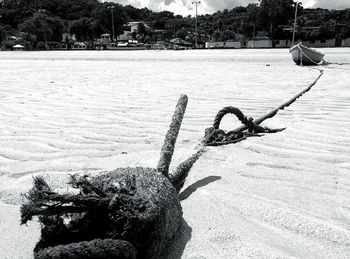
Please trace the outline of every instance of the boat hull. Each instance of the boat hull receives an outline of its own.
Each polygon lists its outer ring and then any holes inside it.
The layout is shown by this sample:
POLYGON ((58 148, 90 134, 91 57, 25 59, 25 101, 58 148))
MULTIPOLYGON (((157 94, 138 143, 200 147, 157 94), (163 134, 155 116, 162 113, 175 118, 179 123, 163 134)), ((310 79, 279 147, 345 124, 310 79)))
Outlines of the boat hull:
POLYGON ((290 48, 290 52, 292 56, 293 61, 298 65, 318 65, 323 61, 324 55, 323 53, 307 47, 300 43, 290 48))

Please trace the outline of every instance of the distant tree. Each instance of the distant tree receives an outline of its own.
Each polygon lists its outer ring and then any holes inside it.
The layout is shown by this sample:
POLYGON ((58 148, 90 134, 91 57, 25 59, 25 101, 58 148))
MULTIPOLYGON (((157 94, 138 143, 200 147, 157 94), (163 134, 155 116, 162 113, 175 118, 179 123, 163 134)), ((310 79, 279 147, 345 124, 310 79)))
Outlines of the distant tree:
POLYGON ((33 3, 36 1, 28 0, 19 0, 15 1, 2 1, 2 7, 0 10, 0 15, 2 16, 2 20, 4 20, 6 24, 10 25, 13 28, 17 28, 18 24, 22 23, 28 18, 32 16, 40 8, 36 8, 35 4, 33 3))
POLYGON ((153 13, 152 11, 146 8, 143 8, 139 9, 134 7, 130 5, 125 5, 127 6, 122 7, 123 11, 125 14, 127 18, 127 20, 135 21, 152 20, 154 19, 150 18, 150 17, 153 13))
POLYGON ((39 50, 44 50, 48 47, 46 47, 46 43, 42 41, 39 41, 37 44, 36 48, 39 50))
POLYGON ((137 33, 137 37, 138 35, 137 39, 142 42, 145 42, 150 38, 151 32, 145 25, 144 23, 140 23, 138 24, 137 33))
POLYGON ((111 35, 113 30, 112 25, 112 12, 110 8, 111 7, 113 6, 113 20, 115 37, 123 32, 123 27, 128 21, 128 17, 122 6, 118 4, 106 2, 100 4, 97 8, 92 11, 92 18, 98 21, 101 26, 105 32, 109 32, 111 35))
POLYGON ((146 34, 147 32, 147 30, 145 24, 141 22, 141 23, 138 24, 137 29, 138 34, 146 34))
POLYGON ((62 21, 59 17, 53 17, 46 14, 47 13, 36 12, 33 16, 27 19, 22 23, 18 26, 19 30, 30 34, 35 36, 36 40, 44 42, 45 46, 47 45, 47 41, 60 41, 61 39, 64 28, 62 21))
POLYGON ((181 29, 176 32, 176 36, 177 38, 181 38, 181 39, 185 40, 187 35, 187 30, 184 28, 181 29))
POLYGON ((260 0, 259 19, 259 25, 267 31, 274 42, 275 36, 279 25, 283 25, 288 23, 289 19, 293 17, 294 11, 294 0, 260 0))
POLYGON ((174 13, 173 13, 169 11, 162 11, 160 12, 154 12, 150 13, 148 19, 157 20, 162 20, 173 19, 175 18, 174 13))
POLYGON ((244 17, 243 24, 244 29, 244 34, 247 36, 253 37, 256 36, 256 32, 258 31, 259 25, 258 19, 259 17, 259 6, 256 4, 249 4, 247 7, 247 11, 244 17))
POLYGON ((221 39, 221 34, 219 30, 216 30, 213 35, 213 40, 216 41, 220 41, 221 39))
MULTIPOLYGON (((97 37, 99 33, 107 32, 112 34, 112 18, 111 11, 108 7, 113 6, 113 22, 115 35, 122 33, 124 24, 131 21, 144 21, 156 30, 161 29, 167 31, 162 34, 166 40, 176 36, 186 40, 188 31, 194 31, 194 17, 177 15, 169 11, 155 12, 146 8, 137 8, 130 5, 124 6, 111 1, 87 0, 0 0, 0 24, 3 33, 0 37, 4 38, 3 43, 7 40, 5 36, 16 35, 23 32, 36 37, 35 41, 28 40, 35 46, 41 40, 40 47, 48 41, 61 41, 61 31, 66 32, 70 27, 73 31, 77 31, 80 38, 86 40, 97 37), (47 18, 39 17, 38 10, 46 10, 45 14, 47 18)), ((255 31, 255 35, 265 35, 274 39, 286 37, 291 38, 280 25, 292 26, 294 21, 294 14, 295 0, 260 0, 258 5, 250 4, 246 7, 237 7, 218 11, 212 14, 198 15, 198 29, 202 34, 206 34, 218 40, 225 40, 230 39, 234 36, 243 35, 247 37, 252 37, 255 31)), ((338 40, 350 36, 350 9, 339 10, 315 9, 303 9, 301 4, 298 8, 298 26, 297 36, 306 39, 310 38, 317 39, 324 37, 334 37, 338 40), (304 27, 319 27, 312 31, 306 31, 304 27)), ((134 36, 144 42, 149 36, 147 31, 134 36)), ((10 41, 7 45, 12 45, 10 41)))
POLYGON ((59 16, 63 19, 70 20, 77 20, 83 17, 90 17, 93 10, 97 8, 100 4, 98 0, 45 0, 37 1, 30 0, 33 2, 40 2, 37 8, 44 9, 59 16))
POLYGON ((152 25, 152 26, 154 29, 158 29, 162 30, 166 29, 166 23, 170 21, 168 20, 160 20, 162 21, 156 20, 152 25))
POLYGON ((54 41, 60 42, 62 39, 62 35, 65 30, 64 22, 61 18, 56 16, 51 16, 47 21, 48 24, 52 31, 52 34, 49 40, 54 41))
POLYGON ((76 20, 72 21, 69 26, 69 31, 71 34, 75 34, 76 37, 78 41, 85 41, 90 42, 94 40, 96 38, 103 32, 99 22, 91 18, 83 17, 83 18, 76 20))
POLYGON ((34 35, 30 33, 22 32, 21 31, 18 35, 19 43, 23 45, 24 46, 26 50, 33 50, 35 46, 37 39, 38 38, 34 35))
POLYGON ((336 25, 336 21, 331 19, 326 23, 320 26, 319 33, 320 31, 319 38, 326 39, 334 38, 336 35, 335 31, 336 25))
POLYGON ((235 38, 235 32, 232 30, 225 30, 223 31, 222 31, 220 35, 220 39, 221 41, 234 40, 235 38))

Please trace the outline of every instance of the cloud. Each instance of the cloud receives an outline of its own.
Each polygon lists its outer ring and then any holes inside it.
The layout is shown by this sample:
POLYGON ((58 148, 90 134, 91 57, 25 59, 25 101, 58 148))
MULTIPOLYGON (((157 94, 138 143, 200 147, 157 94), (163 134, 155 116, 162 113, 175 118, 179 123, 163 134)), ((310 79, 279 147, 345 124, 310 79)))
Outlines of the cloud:
MULTIPOLYGON (((191 0, 109 0, 125 5, 129 4, 134 6, 138 8, 146 7, 154 11, 161 11, 165 10, 173 12, 176 14, 189 15, 189 14, 194 15, 194 7, 191 0)), ((257 3, 259 0, 201 0, 201 4, 198 7, 198 14, 212 13, 218 11, 218 10, 231 9, 238 6, 246 6, 250 3, 257 3)), ((339 9, 350 8, 350 0, 302 0, 303 6, 307 8, 311 7, 316 8, 318 7, 332 9, 339 9)))
MULTIPOLYGON (((177 14, 187 15, 194 14, 194 5, 192 4, 192 0, 109 0, 125 5, 129 4, 139 8, 146 7, 154 11, 161 11, 166 10, 171 11, 177 14)), ((210 13, 217 12, 215 11, 226 9, 231 9, 238 6, 245 6, 251 3, 255 3, 259 0, 201 0, 201 2, 198 6, 198 14, 210 13)))
POLYGON ((140 1, 136 0, 112 0, 108 1, 108 0, 105 2, 109 1, 107 2, 114 2, 124 5, 131 5, 137 8, 141 8, 146 6, 141 2, 145 2, 141 0, 140 1))
POLYGON ((210 8, 214 11, 226 9, 231 9, 238 6, 246 6, 250 3, 255 3, 259 1, 245 0, 204 0, 210 8))
POLYGON ((332 0, 334 1, 328 0, 315 0, 313 5, 311 6, 314 8, 321 7, 319 8, 336 9, 343 9, 350 8, 350 1, 348 0, 332 0))

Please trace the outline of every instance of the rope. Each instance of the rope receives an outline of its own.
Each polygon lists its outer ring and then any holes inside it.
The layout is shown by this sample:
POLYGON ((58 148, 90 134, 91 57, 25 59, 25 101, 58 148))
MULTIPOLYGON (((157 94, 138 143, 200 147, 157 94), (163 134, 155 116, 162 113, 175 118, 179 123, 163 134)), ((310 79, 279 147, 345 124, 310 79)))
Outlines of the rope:
POLYGON ((263 127, 254 122, 253 118, 245 116, 239 108, 229 106, 225 107, 218 112, 214 120, 213 126, 205 130, 204 145, 209 146, 215 146, 231 144, 236 143, 245 139, 249 136, 262 136, 257 133, 270 133, 279 132, 285 129, 271 129, 267 127, 263 127), (248 132, 244 132, 241 130, 233 130, 226 133, 219 128, 222 118, 228 114, 234 114, 238 119, 248 130, 248 132))
POLYGON ((324 60, 325 65, 350 65, 350 63, 346 62, 343 63, 331 62, 324 60))
MULTIPOLYGON (((313 63, 316 65, 319 65, 319 63, 315 61, 306 54, 299 45, 297 45, 299 50, 300 50, 303 55, 313 63)), ((302 57, 300 61, 301 63, 302 66, 302 57)))
POLYGON ((319 73, 318 77, 310 84, 304 89, 285 102, 268 112, 262 116, 254 120, 250 117, 245 116, 238 108, 234 107, 226 107, 220 110, 216 116, 212 127, 206 129, 204 138, 203 143, 204 146, 217 146, 231 144, 236 143, 245 139, 252 136, 262 136, 258 133, 274 133, 279 132, 284 130, 286 128, 272 129, 266 127, 258 126, 266 119, 274 117, 278 112, 280 110, 282 110, 290 105, 307 92, 315 85, 324 73, 322 69, 316 69, 319 73), (235 115, 243 125, 226 133, 226 132, 219 128, 222 119, 225 115, 230 113, 235 115))
MULTIPOLYGON (((350 63, 348 62, 341 63, 333 62, 326 61, 325 59, 321 60, 323 61, 319 63, 315 61, 303 51, 301 47, 298 44, 298 48, 305 57, 309 60, 316 65, 350 65, 350 63)), ((301 61, 302 63, 302 60, 301 61)))
POLYGON ((242 124, 246 125, 250 131, 257 131, 261 130, 261 127, 257 126, 259 125, 254 124, 252 118, 248 117, 247 117, 242 113, 240 109, 236 108, 237 107, 227 106, 229 107, 225 107, 219 111, 214 120, 213 127, 215 129, 219 129, 220 124, 223 117, 227 114, 234 114, 238 119, 238 120, 242 122, 242 124))

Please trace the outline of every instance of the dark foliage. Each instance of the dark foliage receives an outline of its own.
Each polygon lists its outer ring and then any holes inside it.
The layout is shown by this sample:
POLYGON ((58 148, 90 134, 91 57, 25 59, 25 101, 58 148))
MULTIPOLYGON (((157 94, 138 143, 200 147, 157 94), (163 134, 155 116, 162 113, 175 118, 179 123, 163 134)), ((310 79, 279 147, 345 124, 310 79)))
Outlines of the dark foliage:
MULTIPOLYGON (((124 6, 111 2, 101 2, 97 0, 9 0, 0 2, 0 28, 2 32, 1 41, 5 41, 6 35, 17 35, 20 31, 36 36, 36 40, 27 36, 28 48, 35 47, 38 42, 55 41, 62 41, 62 32, 69 32, 72 27, 80 27, 72 30, 79 33, 78 38, 85 41, 91 41, 102 33, 112 33, 112 16, 110 7, 113 7, 113 21, 116 36, 123 31, 123 25, 129 21, 143 21, 156 30, 165 30, 163 40, 179 37, 188 41, 193 41, 193 36, 188 36, 194 32, 195 17, 183 17, 168 11, 154 12, 146 8, 139 9, 130 5, 124 6)), ((215 13, 198 16, 198 29, 199 33, 221 41, 239 39, 243 36, 248 37, 267 35, 273 38, 286 39, 291 39, 291 32, 281 28, 293 25, 295 4, 293 0, 261 0, 259 5, 250 3, 247 7, 237 7, 230 10, 226 9, 215 13)), ((311 39, 344 38, 350 36, 350 23, 349 10, 304 9, 299 3, 297 27, 298 31, 297 36, 303 39, 311 39), (309 27, 317 27, 310 32, 309 27)), ((145 41, 152 39, 152 31, 138 36, 138 40, 145 41)), ((203 38, 199 37, 199 42, 208 41, 208 37, 203 38)))

